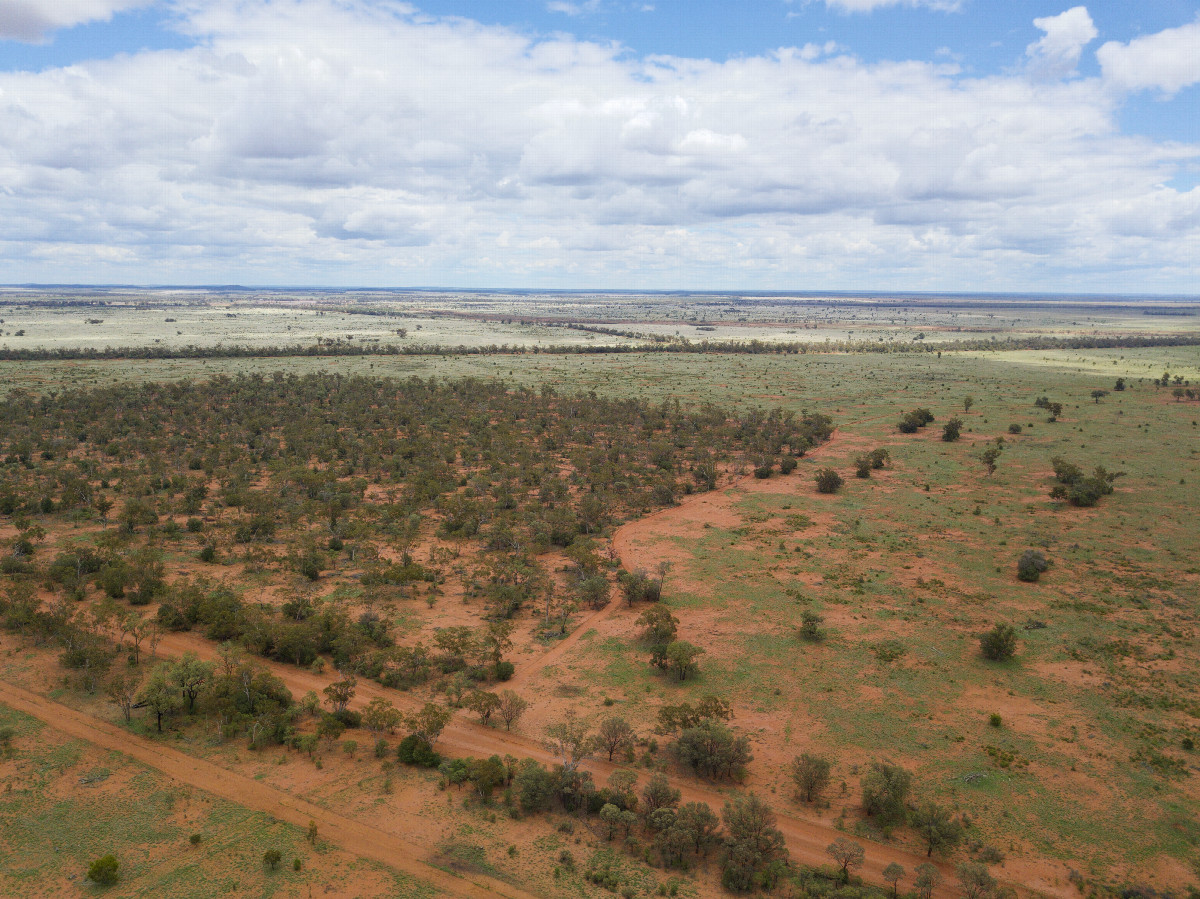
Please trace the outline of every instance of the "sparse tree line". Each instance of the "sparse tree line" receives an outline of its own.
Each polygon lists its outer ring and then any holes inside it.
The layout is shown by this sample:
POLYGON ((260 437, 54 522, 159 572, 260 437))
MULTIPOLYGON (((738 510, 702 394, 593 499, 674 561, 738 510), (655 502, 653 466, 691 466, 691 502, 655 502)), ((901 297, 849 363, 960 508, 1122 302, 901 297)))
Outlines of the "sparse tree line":
POLYGON ((980 351, 1091 349, 1200 346, 1200 337, 1185 335, 1102 337, 1033 337, 993 339, 961 339, 933 342, 914 339, 910 341, 827 340, 819 342, 791 341, 700 341, 593 326, 569 325, 573 329, 644 341, 638 344, 574 344, 534 346, 500 344, 480 345, 401 344, 319 339, 317 343, 259 346, 234 344, 169 346, 165 345, 110 347, 0 347, 0 361, 58 361, 81 360, 265 358, 357 356, 438 356, 547 354, 552 355, 646 353, 763 354, 876 353, 896 354, 980 351))
MULTIPOLYGON (((202 717, 224 740, 242 734, 252 748, 283 744, 316 760, 321 746, 333 747, 349 728, 363 728, 375 737, 375 757, 437 769, 444 787, 469 787, 481 802, 491 803, 498 792, 512 814, 533 814, 557 808, 594 824, 609 842, 622 835, 630 855, 666 868, 684 870, 715 853, 726 887, 738 892, 771 887, 785 876, 795 876, 769 806, 753 794, 738 796, 727 803, 719 818, 705 803, 680 804, 680 792, 660 773, 653 774, 639 794, 636 772, 619 768, 601 788, 582 764, 591 757, 631 761, 639 744, 647 747, 644 763, 657 768, 655 740, 641 740, 632 726, 619 716, 606 716, 594 727, 571 714, 545 729, 545 742, 558 761, 549 768, 535 760, 444 758, 433 748, 452 716, 451 709, 433 702, 406 714, 381 697, 375 697, 360 711, 351 710, 358 679, 349 673, 325 687, 323 700, 312 692, 297 702, 282 681, 248 657, 241 645, 225 642, 213 663, 189 654, 156 663, 147 677, 133 661, 104 680, 103 690, 128 722, 141 709, 160 733, 172 720, 202 717), (386 738, 399 730, 407 733, 394 748, 386 738)), ((666 752, 678 765, 708 779, 740 779, 752 757, 747 739, 727 728, 733 711, 726 700, 708 694, 697 701, 659 708, 657 733, 674 737, 666 752)), ((90 678, 94 690, 113 663, 112 642, 100 623, 64 598, 46 610, 17 581, 0 601, 0 624, 39 642, 54 641, 64 647, 59 661, 90 678), (84 665, 75 653, 91 648, 84 665)), ((965 823, 934 803, 911 803, 912 777, 900 767, 879 763, 862 776, 862 808, 883 833, 907 824, 920 837, 928 854, 952 850, 962 839, 965 823)), ((502 722, 511 728, 529 705, 510 689, 497 694, 475 689, 461 703, 486 725, 502 722)), ((792 760, 788 773, 800 802, 819 803, 832 782, 832 762, 807 753, 792 760)), ((838 866, 817 874, 847 882, 862 858, 862 846, 840 837, 829 849, 838 866)), ((966 863, 959 877, 978 875, 991 892, 996 884, 980 866, 966 863)), ((913 890, 921 897, 931 875, 920 867, 914 874, 913 890)), ((199 613, 196 622, 221 623, 227 615, 199 613)), ((201 598, 230 610, 227 596, 201 598)), ((341 743, 348 754, 358 749, 356 740, 341 743)))

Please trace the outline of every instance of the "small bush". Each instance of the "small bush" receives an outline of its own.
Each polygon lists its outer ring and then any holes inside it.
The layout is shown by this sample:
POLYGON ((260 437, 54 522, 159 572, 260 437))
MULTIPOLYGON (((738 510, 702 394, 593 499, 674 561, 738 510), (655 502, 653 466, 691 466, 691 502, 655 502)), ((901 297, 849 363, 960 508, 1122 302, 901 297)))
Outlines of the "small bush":
POLYGON ((1002 718, 1000 714, 996 713, 992 713, 989 717, 989 726, 996 728, 1000 728, 1002 725, 1002 718))
POLYGON ((94 861, 88 869, 87 878, 100 885, 111 885, 117 882, 119 878, 119 863, 113 854, 108 854, 94 861))
POLYGON ((980 637, 981 653, 988 659, 994 661, 1004 661, 1012 658, 1015 654, 1017 646, 1017 631, 1009 624, 996 624, 993 629, 980 637))
POLYGON ((414 734, 403 739, 397 748, 397 758, 402 762, 428 768, 437 768, 441 762, 441 757, 426 740, 414 734))
POLYGON ((1022 430, 1022 425, 1018 423, 1013 423, 1008 426, 1008 433, 1013 435, 1017 435, 1021 434, 1022 430))
POLYGON ((844 483, 842 477, 834 470, 829 467, 818 472, 815 477, 815 480, 818 492, 825 494, 831 494, 836 492, 844 483))
POLYGON ((496 679, 503 682, 510 680, 515 672, 515 667, 513 663, 508 661, 498 661, 494 667, 494 671, 496 679))
POLYGON ((797 465, 796 459, 790 456, 785 456, 780 460, 779 465, 781 474, 788 475, 796 469, 797 465))
POLYGON ((1025 551, 1018 561, 1017 570, 1017 576, 1021 581, 1030 582, 1037 582, 1041 574, 1048 569, 1049 563, 1042 552, 1030 549, 1025 551))
POLYGON ((956 417, 949 420, 944 426, 941 439, 946 442, 953 442, 960 439, 963 421, 956 417))

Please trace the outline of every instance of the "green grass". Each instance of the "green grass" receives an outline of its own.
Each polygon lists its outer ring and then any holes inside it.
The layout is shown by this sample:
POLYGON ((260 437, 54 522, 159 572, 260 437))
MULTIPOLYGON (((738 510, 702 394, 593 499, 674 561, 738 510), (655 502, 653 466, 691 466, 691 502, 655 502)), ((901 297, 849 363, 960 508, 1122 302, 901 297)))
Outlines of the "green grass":
POLYGON ((429 897, 437 894, 431 887, 366 861, 324 852, 317 882, 307 868, 315 852, 298 828, 172 782, 164 776, 114 752, 104 753, 102 766, 88 759, 98 753, 79 739, 57 744, 41 739, 46 732, 38 720, 0 705, 0 726, 12 727, 17 731, 15 758, 19 770, 29 775, 12 778, 13 788, 0 796, 0 895, 47 895, 55 883, 82 882, 89 863, 111 851, 120 861, 120 895, 145 897, 304 896, 310 884, 332 878, 353 878, 358 871, 388 883, 387 896, 429 897), (263 870, 262 854, 273 847, 283 854, 283 862, 275 873, 263 870), (302 872, 292 871, 291 860, 297 856, 306 862, 302 872), (193 832, 202 835, 198 846, 188 841, 193 832))
POLYGON ((608 691, 647 732, 658 703, 723 692, 742 709, 763 709, 777 716, 779 733, 814 734, 808 745, 839 759, 835 778, 857 785, 850 766, 890 756, 914 769, 920 786, 969 812, 992 843, 1090 863, 1097 872, 1118 866, 1151 868, 1158 855, 1194 859, 1200 804, 1177 780, 1131 758, 1152 751, 1185 761, 1194 776, 1198 757, 1179 750, 1181 737, 1196 730, 1186 706, 1200 691, 1194 632, 1200 617, 1200 569, 1195 560, 1197 509, 1200 504, 1200 405, 1176 402, 1148 383, 1165 369, 1198 379, 1195 348, 906 356, 711 356, 658 355, 296 359, 1 365, 0 383, 37 389, 117 379, 199 377, 220 372, 328 369, 389 376, 498 376, 514 384, 716 404, 828 411, 847 439, 818 457, 847 477, 839 496, 815 499, 810 459, 772 491, 737 497, 738 525, 667 538, 672 557, 684 556, 668 578, 668 604, 684 622, 684 637, 706 647, 699 678, 682 684, 648 666, 646 649, 634 640, 588 639, 571 648, 560 667, 588 684, 591 703, 608 691), (1115 492, 1090 511, 1061 507, 1049 499, 1051 457, 1126 471, 1115 492), (1022 625, 1032 618, 1047 623, 1044 629, 1022 631, 1018 659, 1006 665, 986 664, 978 657, 976 636, 997 620, 1022 625), (1035 586, 1015 581, 1015 560, 1032 546, 1043 549, 1054 565, 1035 586), (1032 763, 1023 773, 996 770, 979 747, 1004 739, 1032 763), (876 445, 889 448, 892 464, 866 481, 852 477, 853 456, 876 445), (826 615, 829 639, 812 647, 791 636, 807 607, 826 615), (973 707, 972 695, 984 706, 1010 699, 1031 713, 1029 725, 1007 713, 1001 735, 986 729, 987 707, 973 707), (917 405, 932 408, 937 420, 917 436, 900 435, 894 422, 917 405), (896 663, 880 665, 869 647, 885 639, 898 639, 907 653, 896 663), (994 476, 986 477, 978 452, 996 436, 1006 439, 994 476), (1063 420, 1050 424, 1032 401, 1043 394, 1065 404, 1063 420), (951 445, 938 440, 943 422, 955 414, 965 419, 963 439, 951 445), (687 632, 688 616, 702 614, 721 638, 687 632), (1118 375, 1132 388, 1093 403, 1092 389, 1111 389, 1118 375), (961 777, 980 770, 988 777, 968 785, 961 777), (1113 649, 1139 646, 1143 661, 1113 649), (789 526, 788 516, 808 516, 807 526, 789 526), (969 414, 961 409, 966 394, 976 397, 969 414), (1025 426, 1020 437, 1007 434, 1013 422, 1025 426), (672 593, 673 579, 693 587, 672 593))

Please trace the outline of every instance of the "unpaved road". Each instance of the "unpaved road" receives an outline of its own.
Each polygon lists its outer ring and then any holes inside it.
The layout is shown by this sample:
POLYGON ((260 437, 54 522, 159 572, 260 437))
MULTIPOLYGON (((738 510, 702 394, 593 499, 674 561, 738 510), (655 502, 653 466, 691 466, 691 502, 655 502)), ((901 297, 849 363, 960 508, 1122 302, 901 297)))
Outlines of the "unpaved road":
MULTIPOLYGON (((505 896, 521 899, 532 896, 512 886, 483 876, 458 877, 424 863, 428 850, 385 831, 335 813, 224 768, 132 734, 116 726, 0 680, 0 700, 68 734, 126 754, 178 780, 302 827, 315 819, 322 835, 351 852, 411 874, 454 896, 505 896)), ((524 735, 477 725, 459 714, 445 729, 436 748, 451 756, 516 755, 549 764, 558 760, 541 742, 524 735)), ((696 495, 680 504, 621 526, 613 542, 626 568, 637 569, 639 538, 652 536, 657 528, 704 520, 703 505, 731 506, 736 500, 727 487, 755 490, 770 484, 747 476, 719 491, 696 495)), ((802 818, 776 807, 777 825, 784 836, 792 859, 813 867, 831 862, 825 848, 843 833, 821 822, 802 818)), ((1021 876, 1008 885, 1066 899, 1075 895, 1065 876, 1066 867, 1049 861, 1023 860, 1021 876)), ((545 666, 554 662, 592 626, 620 609, 621 599, 614 597, 607 606, 582 619, 572 634, 538 658, 528 660, 511 683, 515 686, 536 678, 545 666)), ((861 872, 868 880, 883 884, 882 870, 893 861, 902 865, 909 875, 928 858, 896 847, 866 841, 866 859, 861 872)), ((311 690, 319 693, 337 678, 254 657, 298 697, 311 690)), ((217 661, 217 645, 191 633, 164 633, 156 651, 173 658, 191 652, 208 661, 217 661)), ((721 790, 690 779, 670 777, 671 784, 682 792, 682 800, 704 802, 718 810, 738 789, 721 790)), ((422 704, 416 697, 361 679, 351 707, 360 709, 378 696, 412 710, 422 704)), ((934 895, 940 899, 957 896, 957 882, 950 864, 935 861, 945 879, 934 895)), ((594 759, 585 765, 601 785, 618 766, 594 759)), ((811 453, 816 455, 836 442, 831 440, 811 453)))
POLYGON ((348 852, 378 862, 430 884, 449 896, 534 899, 533 895, 499 881, 479 875, 468 877, 455 876, 418 860, 427 854, 427 850, 362 822, 338 814, 210 762, 189 755, 135 734, 22 688, 0 681, 0 702, 39 719, 55 729, 108 750, 120 752, 178 781, 251 809, 306 829, 311 821, 317 822, 320 838, 336 843, 348 852))

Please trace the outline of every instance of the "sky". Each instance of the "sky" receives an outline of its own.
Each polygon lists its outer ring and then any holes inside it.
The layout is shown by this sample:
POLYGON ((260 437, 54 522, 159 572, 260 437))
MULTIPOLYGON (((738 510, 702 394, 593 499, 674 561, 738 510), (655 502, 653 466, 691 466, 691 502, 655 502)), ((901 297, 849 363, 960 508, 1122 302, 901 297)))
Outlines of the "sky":
POLYGON ((1200 294, 1200 0, 1107 0, 1080 5, 1046 0, 416 0, 0 0, 0 282, 587 289, 830 290, 1200 294))

